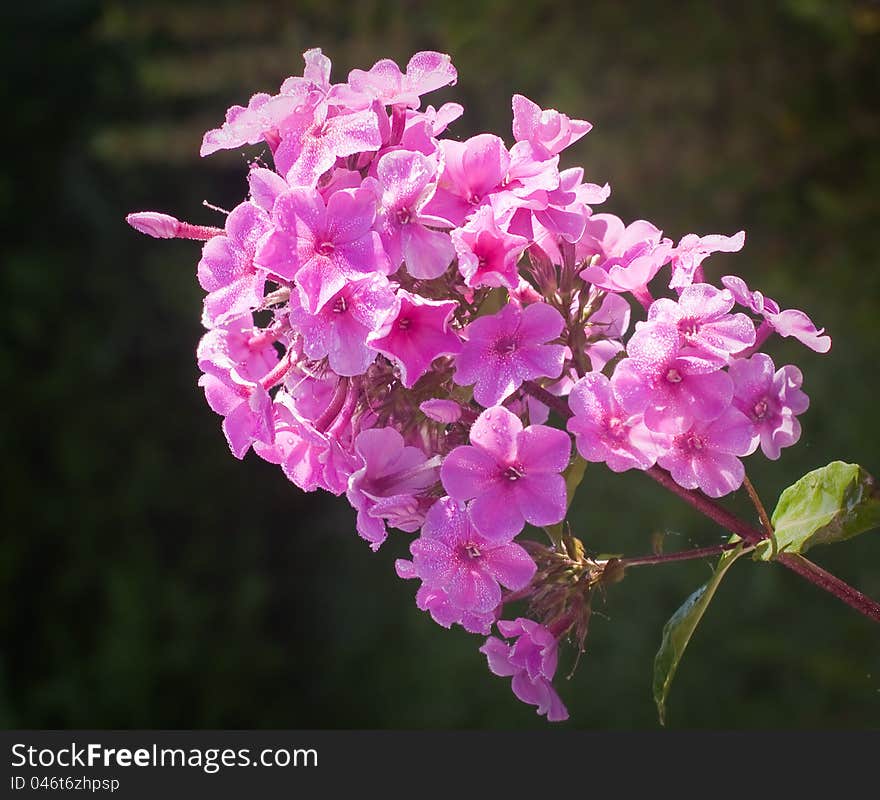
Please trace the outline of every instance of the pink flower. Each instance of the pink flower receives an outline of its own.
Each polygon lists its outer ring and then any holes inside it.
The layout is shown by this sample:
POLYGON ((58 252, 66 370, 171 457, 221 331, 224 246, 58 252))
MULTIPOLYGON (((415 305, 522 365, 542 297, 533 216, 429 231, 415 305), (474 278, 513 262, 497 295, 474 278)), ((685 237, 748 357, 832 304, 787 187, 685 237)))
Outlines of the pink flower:
POLYGON ((548 716, 548 721, 563 721, 568 719, 568 712, 551 684, 557 667, 557 639, 548 629, 532 620, 520 617, 513 621, 501 620, 497 623, 498 630, 506 638, 516 638, 514 644, 510 645, 495 637, 490 637, 480 649, 487 657, 490 670, 496 675, 504 677, 513 676, 512 688, 515 695, 524 703, 537 706, 537 714, 548 716))
POLYGON ((205 243, 198 267, 199 284, 208 292, 204 302, 202 323, 207 327, 220 324, 233 317, 248 313, 262 305, 266 273, 253 265, 258 239, 269 230, 269 219, 267 213, 251 202, 243 202, 228 215, 225 226, 226 235, 213 237, 205 243))
POLYGON ((431 51, 424 51, 415 54, 408 62, 405 75, 396 63, 389 59, 380 60, 368 71, 356 69, 349 72, 348 83, 354 92, 379 101, 384 105, 394 105, 401 104, 416 110, 420 104, 420 96, 448 85, 454 85, 457 80, 457 73, 448 55, 431 51))
POLYGON ((578 261, 588 261, 594 256, 598 256, 597 263, 601 263, 616 256, 620 256, 635 246, 648 242, 656 244, 662 237, 662 231, 646 220, 636 220, 627 227, 618 216, 607 213, 590 215, 583 237, 577 244, 576 253, 578 261))
POLYGON ((359 279, 372 272, 388 274, 389 264, 378 235, 372 228, 375 212, 375 197, 366 189, 336 191, 327 202, 314 190, 298 188, 276 198, 272 219, 275 228, 260 241, 255 262, 282 278, 294 280, 298 286, 302 306, 311 314, 316 314, 350 281, 359 279))
POLYGON ((589 316, 586 327, 587 343, 585 350, 594 371, 601 371, 609 361, 624 349, 622 338, 629 327, 631 312, 630 303, 619 295, 610 293, 604 297, 599 308, 589 316))
POLYGON ((475 384, 473 397, 484 407, 495 405, 515 391, 524 381, 542 377, 556 378, 560 376, 565 355, 564 345, 546 343, 560 336, 565 323, 559 312, 545 303, 535 303, 523 309, 514 304, 508 304, 494 315, 477 318, 466 329, 467 340, 456 362, 455 383, 459 385, 475 384))
MULTIPOLYGON (((422 584, 416 594, 416 605, 420 610, 428 612, 436 623, 448 629, 454 624, 459 624, 467 631, 471 633, 487 635, 496 620, 495 610, 483 613, 477 613, 456 608, 450 601, 447 593, 443 588, 422 584)), ((399 559, 395 563, 395 570, 401 579, 411 579, 418 578, 413 562, 399 559)))
POLYGON ((358 513, 357 532, 370 543, 373 550, 377 550, 387 536, 385 518, 394 526, 409 532, 415 531, 421 526, 424 516, 419 509, 431 504, 421 504, 416 497, 438 481, 439 458, 429 460, 418 447, 406 446, 400 433, 392 428, 363 430, 354 441, 355 450, 364 465, 350 477, 346 496, 358 513))
POLYGON ((565 517, 567 502, 565 480, 560 474, 568 465, 571 453, 571 443, 567 434, 560 430, 541 425, 533 425, 524 429, 520 419, 502 406, 495 406, 482 412, 470 430, 470 445, 456 447, 446 458, 441 469, 441 477, 445 490, 456 500, 472 500, 470 515, 477 530, 487 538, 506 540, 520 532, 526 522, 539 526, 558 523, 565 517))
MULTIPOLYGON (((351 406, 346 403, 335 406, 334 399, 352 394, 349 380, 337 378, 334 392, 323 401, 324 411, 317 420, 308 420, 299 412, 303 404, 289 392, 279 391, 274 402, 276 437, 273 448, 255 444, 254 449, 267 461, 280 464, 285 476, 304 491, 313 491, 320 488, 339 496, 345 491, 351 474, 361 466, 360 458, 352 451, 351 442, 354 431, 351 406), (320 429, 315 426, 314 422, 320 422, 320 429)), ((317 402, 317 397, 310 398, 317 402)))
POLYGON ((504 143, 499 137, 487 133, 475 136, 463 142, 447 139, 440 142, 444 161, 444 169, 434 196, 424 209, 425 213, 445 220, 455 227, 461 225, 466 217, 487 201, 490 194, 500 189, 507 176, 510 165, 510 156, 504 143))
POLYGON ((652 432, 646 427, 640 414, 629 415, 621 410, 612 392, 611 381, 601 373, 591 372, 576 383, 569 396, 569 405, 574 415, 567 421, 567 429, 575 435, 578 452, 589 462, 605 462, 612 471, 621 472, 633 468, 648 469, 655 463, 658 455, 668 445, 669 437, 663 434, 652 432))
POLYGON ((197 349, 197 361, 200 369, 221 378, 225 381, 244 385, 256 383, 277 365, 279 357, 273 345, 274 337, 265 331, 254 327, 250 321, 238 317, 208 331, 202 338, 197 349))
POLYGON ((425 225, 435 225, 441 221, 422 215, 421 209, 434 193, 435 168, 423 154, 404 151, 391 151, 379 159, 376 169, 379 199, 376 226, 390 260, 392 271, 405 262, 407 271, 411 276, 421 279, 433 279, 443 274, 453 259, 455 252, 448 233, 430 229, 425 225))
POLYGON ((232 453, 237 459, 242 459, 253 443, 260 442, 271 444, 274 438, 271 398, 263 387, 258 384, 250 387, 243 387, 223 381, 211 374, 203 374, 197 383, 204 389, 207 401, 212 410, 224 417, 222 429, 232 453))
POLYGON ((397 301, 385 277, 374 275, 359 281, 347 284, 314 316, 301 308, 292 308, 290 315, 291 326, 303 336, 303 348, 306 355, 315 360, 328 357, 331 369, 339 375, 348 377, 363 374, 376 357, 376 351, 367 345, 367 336, 380 328, 388 316, 394 313, 397 301))
POLYGON ((739 352, 755 343, 755 328, 749 317, 742 313, 728 314, 735 302, 728 290, 719 290, 709 284, 700 283, 686 286, 682 291, 677 302, 663 297, 653 302, 648 311, 648 321, 668 323, 677 327, 681 344, 721 366, 729 361, 731 354, 739 352))
POLYGON ((397 294, 399 303, 397 313, 388 317, 384 326, 369 335, 366 342, 372 349, 384 355, 400 367, 401 381, 406 388, 412 387, 419 378, 429 370, 433 361, 441 355, 456 355, 461 349, 461 342, 458 336, 448 325, 457 306, 454 300, 442 301, 430 300, 400 289, 397 294))
POLYGON ((255 441, 272 444, 274 440, 272 401, 266 389, 260 382, 278 365, 278 356, 272 344, 272 338, 246 324, 244 320, 240 318, 209 331, 202 337, 197 352, 199 368, 204 372, 199 381, 205 392, 207 402, 214 411, 224 417, 222 428, 233 455, 241 460, 255 441))
POLYGON ((480 534, 471 523, 468 511, 465 506, 447 497, 437 501, 428 512, 420 537, 411 543, 413 572, 429 590, 442 590, 451 606, 458 611, 474 614, 488 614, 498 606, 502 599, 501 586, 514 591, 529 585, 537 567, 523 548, 508 539, 490 539, 480 534))
POLYGON ((694 234, 686 234, 672 252, 671 266, 672 272, 669 288, 678 289, 688 286, 695 281, 703 282, 701 264, 711 254, 717 252, 737 252, 742 249, 745 239, 745 232, 741 231, 731 237, 720 235, 709 235, 701 237, 694 234))
POLYGON ((320 433, 310 428, 294 411, 290 396, 280 391, 275 399, 273 406, 275 437, 271 444, 260 441, 253 442, 253 449, 262 458, 270 463, 280 465, 285 476, 299 488, 308 493, 321 488, 339 495, 339 487, 332 487, 324 478, 331 445, 320 433))
POLYGON ((667 433, 681 433, 689 428, 695 419, 706 421, 716 418, 730 405, 734 387, 729 376, 710 361, 688 353, 682 348, 678 328, 666 322, 653 322, 640 325, 629 341, 627 347, 628 357, 617 365, 612 381, 615 394, 623 411, 628 414, 644 413, 644 421, 650 430, 667 433))
POLYGON ((248 182, 251 202, 271 215, 275 201, 279 195, 289 192, 290 188, 284 179, 272 170, 252 165, 248 175, 248 182))
POLYGON ((513 119, 513 134, 516 141, 527 141, 542 147, 551 155, 557 154, 582 137, 592 129, 591 123, 581 120, 573 120, 554 109, 543 110, 535 103, 522 95, 515 94, 512 99, 513 119))
POLYGON ((225 122, 220 128, 208 131, 204 136, 200 152, 202 158, 219 150, 236 148, 246 144, 255 144, 264 139, 274 151, 279 139, 279 128, 299 108, 306 107, 323 115, 327 110, 319 107, 329 89, 330 62, 317 47, 304 52, 305 67, 303 77, 288 78, 283 84, 279 95, 273 96, 263 93, 253 95, 246 108, 238 105, 232 106, 227 112, 225 122))
POLYGON ((736 490, 741 486, 745 473, 743 466, 738 457, 750 454, 755 448, 752 422, 740 411, 731 405, 715 420, 695 422, 690 429, 675 436, 668 450, 658 457, 658 464, 668 470, 675 481, 684 488, 701 490, 710 497, 717 498, 736 490))
POLYGON ((334 116, 323 120, 315 118, 311 111, 299 112, 287 118, 280 132, 281 140, 274 155, 276 169, 282 174, 291 186, 314 188, 321 176, 333 166, 338 158, 365 152, 377 151, 383 145, 377 113, 372 108, 334 116))
POLYGON ((806 411, 809 406, 809 398, 801 389, 803 377, 801 372, 796 366, 788 365, 776 370, 771 358, 759 352, 748 359, 735 359, 730 366, 730 375, 734 382, 733 405, 745 414, 754 426, 754 444, 760 441, 761 449, 768 458, 774 460, 779 459, 781 448, 795 444, 801 436, 801 426, 796 416, 806 411))
POLYGON ((204 134, 200 155, 204 157, 222 149, 233 149, 246 144, 255 144, 263 140, 266 134, 276 127, 291 109, 275 106, 265 107, 272 96, 265 93, 257 93, 250 98, 247 108, 236 104, 227 110, 225 121, 220 128, 211 130, 204 134))
POLYGON ((597 260, 580 273, 582 278, 598 287, 611 292, 632 292, 642 303, 647 293, 647 285, 663 265, 669 261, 672 245, 671 240, 662 238, 662 232, 649 222, 639 219, 625 228, 619 218, 609 214, 596 214, 587 219, 584 233, 577 245, 576 251, 578 259, 589 259, 594 256, 599 256, 597 260))
MULTIPOLYGON (((509 152, 509 163, 507 171, 503 178, 499 194, 493 196, 493 204, 497 203, 499 208, 521 205, 539 211, 547 208, 550 203, 550 195, 559 192, 561 178, 558 169, 559 156, 551 156, 539 145, 524 141, 515 143, 509 152)), ((555 199, 566 205, 577 198, 564 191, 556 195, 555 199)))
POLYGON ((491 207, 485 207, 478 210, 464 227, 452 231, 452 239, 458 258, 458 269, 465 279, 466 285, 472 287, 505 287, 514 291, 519 284, 517 261, 528 245, 528 239, 505 232, 498 227, 491 207))
MULTIPOLYGON (((758 291, 751 292, 745 281, 736 276, 726 276, 721 279, 722 284, 731 292, 738 303, 763 316, 768 329, 766 333, 773 331, 784 337, 793 337, 815 352, 826 353, 831 349, 831 337, 824 334, 825 328, 818 329, 809 317, 802 311, 794 309, 782 310, 776 301, 763 295, 758 291)), ((759 345, 763 340, 765 331, 759 331, 759 345)))

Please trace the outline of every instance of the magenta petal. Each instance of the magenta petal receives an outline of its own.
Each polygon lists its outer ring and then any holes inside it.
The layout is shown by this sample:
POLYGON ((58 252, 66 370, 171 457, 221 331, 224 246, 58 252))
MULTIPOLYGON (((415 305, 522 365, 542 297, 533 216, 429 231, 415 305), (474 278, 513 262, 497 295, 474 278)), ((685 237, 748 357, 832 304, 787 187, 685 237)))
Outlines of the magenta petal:
POLYGON ((622 409, 628 414, 636 414, 644 411, 652 399, 653 394, 650 380, 638 368, 636 362, 632 359, 625 359, 618 363, 612 378, 612 384, 613 392, 622 409))
POLYGON ((204 389, 207 403, 215 413, 225 416, 231 413, 242 401, 242 397, 226 384, 214 375, 208 374, 203 374, 197 384, 204 389))
POLYGON ((732 455, 717 453, 711 458, 702 459, 696 472, 699 488, 710 497, 718 498, 737 490, 743 483, 745 473, 743 465, 738 458, 732 455))
POLYGON ((752 448, 752 424, 746 416, 734 407, 730 407, 705 430, 712 449, 740 456, 748 455, 752 448))
POLYGON ((456 571, 446 589, 450 603, 458 609, 475 613, 487 613, 493 610, 501 601, 501 590, 496 581, 479 569, 463 567, 456 571))
POLYGON ((599 423, 610 413, 613 400, 610 380, 600 372, 592 372, 579 379, 571 391, 568 398, 569 406, 575 417, 584 417, 593 423, 599 423))
POLYGON ((506 465, 511 464, 517 455, 517 437, 523 430, 522 422, 517 416, 502 406, 494 406, 483 411, 472 426, 470 434, 470 441, 492 457, 497 464, 506 465))
POLYGON ((556 339, 561 333, 565 323, 560 313, 551 306, 545 303, 534 303, 523 309, 519 327, 520 334, 526 340, 543 343, 556 339))
POLYGON ((506 175, 510 161, 509 154, 502 140, 494 135, 486 133, 472 137, 465 143, 466 147, 462 157, 462 171, 465 178, 465 186, 473 193, 482 196, 499 186, 506 175))
POLYGON ((541 473, 560 473, 568 466, 571 454, 571 441, 569 436, 561 430, 542 425, 533 425, 519 433, 517 460, 524 465, 529 475, 541 473))
POLYGON ((256 432, 256 422, 254 413, 249 407, 247 401, 243 401, 225 417, 222 427, 233 455, 238 459, 242 459, 254 440, 256 432))
POLYGON ((425 94, 448 85, 454 85, 457 80, 457 72, 452 63, 449 55, 433 51, 422 51, 412 56, 407 65, 406 72, 407 83, 413 92, 419 95, 425 94))
POLYGON ((689 286, 683 289, 678 302, 683 315, 701 319, 716 318, 730 311, 734 302, 733 296, 726 290, 720 290, 710 284, 702 283, 689 286))
POLYGON ((529 380, 543 377, 558 378, 562 373, 566 349, 563 345, 545 344, 547 345, 528 346, 521 348, 516 354, 516 359, 519 363, 520 380, 524 379, 529 380))
POLYGON ((824 329, 817 330, 814 324, 804 312, 797 310, 785 310, 777 314, 768 316, 768 320, 777 332, 784 337, 794 337, 803 344, 818 353, 827 353, 831 347, 831 337, 823 335, 824 329))
POLYGON ((444 585, 452 579, 455 563, 451 556, 450 548, 443 542, 422 536, 411 543, 410 547, 416 571, 421 579, 430 585, 444 585))
POLYGON ((369 232, 375 218, 376 200, 370 191, 365 189, 352 191, 339 191, 334 193, 327 202, 327 236, 337 246, 356 241, 366 236, 369 232))
POLYGON ((509 486, 497 483, 475 497, 470 507, 470 515, 473 525, 480 534, 491 541, 509 541, 521 531, 524 525, 524 518, 509 486))
MULTIPOLYGON (((483 361, 477 362, 478 368, 474 390, 474 398, 481 406, 490 407, 500 402, 506 398, 521 384, 521 380, 512 366, 505 362, 488 363, 483 361)), ((458 370, 455 376, 455 382, 461 385, 465 385, 474 381, 461 380, 458 370)), ((461 363, 464 349, 456 363, 457 368, 461 363)))
POLYGON ((498 469, 495 460, 490 455, 478 448, 469 446, 458 446, 445 459, 441 468, 441 479, 444 487, 450 496, 459 500, 469 500, 490 488, 494 483, 498 469))
POLYGON ((407 271, 412 277, 420 279, 431 279, 439 277, 446 271, 455 256, 455 250, 448 233, 428 229, 419 223, 411 223, 403 227, 401 232, 403 255, 407 271))
POLYGON ((489 670, 494 674, 501 677, 508 677, 514 675, 517 670, 509 661, 509 656, 510 646, 505 643, 496 637, 489 637, 479 651, 487 657, 489 670))
POLYGON ((313 314, 320 312, 329 301, 346 286, 346 276, 334 260, 323 256, 316 256, 304 264, 296 274, 295 280, 299 289, 300 297, 303 307, 313 314))
POLYGON ((690 375, 686 380, 688 395, 693 417, 703 420, 711 420, 717 418, 724 410, 730 406, 733 394, 733 383, 728 374, 722 371, 701 375, 690 375))
POLYGON ((559 523, 565 517, 567 502, 565 479, 560 475, 527 475, 516 481, 514 494, 521 513, 526 521, 537 527, 559 523))
POLYGON ((258 206, 271 213, 276 199, 281 194, 288 191, 289 187, 282 177, 273 171, 265 168, 252 167, 248 176, 248 182, 252 201, 258 206))
POLYGON ((523 548, 516 544, 510 543, 493 548, 486 556, 486 565, 489 572, 501 585, 513 591, 521 589, 528 585, 536 571, 536 565, 523 548))

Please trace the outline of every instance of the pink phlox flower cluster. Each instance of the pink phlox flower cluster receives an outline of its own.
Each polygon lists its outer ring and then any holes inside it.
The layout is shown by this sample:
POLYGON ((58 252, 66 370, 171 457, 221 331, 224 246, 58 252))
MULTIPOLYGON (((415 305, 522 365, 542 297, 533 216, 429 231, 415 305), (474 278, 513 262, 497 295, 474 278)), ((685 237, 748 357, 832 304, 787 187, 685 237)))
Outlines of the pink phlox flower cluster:
POLYGON ((614 472, 663 468, 681 485, 716 498, 736 490, 745 479, 742 459, 760 449, 771 460, 801 437, 799 416, 809 408, 801 371, 791 364, 778 368, 761 349, 774 331, 825 353, 831 341, 801 310, 785 310, 735 276, 722 277, 720 287, 707 277, 711 254, 739 251, 745 235, 684 235, 676 244, 646 219, 630 222, 592 209, 610 196, 608 183, 587 183, 582 167, 559 168, 566 149, 590 132, 591 125, 516 94, 512 101, 512 141, 487 132, 463 139, 446 131, 464 112, 457 102, 424 105, 424 95, 455 85, 458 76, 448 55, 431 51, 414 54, 404 69, 386 58, 334 84, 329 59, 316 48, 305 52, 303 74, 286 78, 275 95, 260 93, 228 110, 224 123, 204 135, 201 155, 252 145, 262 148, 248 170, 246 195, 219 227, 193 225, 159 212, 135 212, 126 219, 137 231, 159 238, 185 238, 204 242, 196 274, 205 295, 201 318, 207 331, 196 349, 201 385, 235 458, 251 450, 302 489, 344 495, 357 514, 355 529, 374 551, 388 540, 408 536, 411 558, 396 561, 399 576, 419 581, 416 605, 437 621, 490 637, 482 648, 494 673, 511 677, 514 694, 553 721, 568 715, 553 687, 559 641, 581 625, 569 601, 579 590, 563 585, 575 572, 548 568, 547 549, 523 539, 529 528, 564 525, 578 459, 605 464, 614 472), (528 618, 501 619, 517 600, 528 600, 528 618))

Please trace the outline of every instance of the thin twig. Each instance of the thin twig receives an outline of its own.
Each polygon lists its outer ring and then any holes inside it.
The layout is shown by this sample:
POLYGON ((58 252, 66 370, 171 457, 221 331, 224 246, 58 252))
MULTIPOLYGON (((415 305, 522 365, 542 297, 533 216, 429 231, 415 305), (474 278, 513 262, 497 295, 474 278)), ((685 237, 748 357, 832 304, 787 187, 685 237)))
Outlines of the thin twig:
POLYGON ((650 555, 628 558, 615 559, 617 565, 626 568, 635 566, 650 565, 713 557, 740 546, 740 543, 726 543, 667 554, 650 555))

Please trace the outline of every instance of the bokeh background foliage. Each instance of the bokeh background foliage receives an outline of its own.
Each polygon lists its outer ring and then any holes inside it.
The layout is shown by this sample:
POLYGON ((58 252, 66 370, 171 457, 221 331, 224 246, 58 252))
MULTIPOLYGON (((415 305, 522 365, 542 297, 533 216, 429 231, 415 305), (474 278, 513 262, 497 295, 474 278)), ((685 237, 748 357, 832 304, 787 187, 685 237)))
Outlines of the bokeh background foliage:
MULTIPOLYGON (((300 70, 302 50, 320 45, 335 62, 335 79, 388 55, 403 63, 419 48, 450 52, 460 72, 459 84, 439 99, 460 99, 468 111, 451 133, 463 137, 488 129, 509 137, 510 95, 517 91, 597 125, 565 158, 614 190, 606 208, 626 218, 646 216, 671 234, 748 231, 743 254, 713 258, 715 276, 730 267, 787 305, 804 308, 833 334, 835 345, 825 358, 782 341, 773 356, 802 365, 812 403, 801 444, 774 463, 752 459, 751 477, 771 505, 782 488, 810 469, 841 457, 880 473, 878 313, 880 10, 877 3, 818 0, 665 3, 568 0, 437 2, 107 2, 59 1, 7 5, 2 22, 3 128, 0 371, 3 383, 0 563, 0 723, 8 727, 524 727, 544 724, 487 671, 474 636, 441 630, 413 607, 413 587, 392 574, 408 536, 396 537, 376 556, 358 539, 345 501, 298 492, 272 465, 232 459, 195 383, 200 292, 193 276, 198 246, 141 239, 122 223, 129 209, 161 209, 204 224, 218 219, 201 201, 231 208, 243 196, 245 164, 260 148, 199 160, 200 133, 220 121, 226 108, 300 70)), ((740 562, 723 585, 679 672, 669 706, 673 726, 876 726, 880 720, 880 637, 875 626, 780 568, 740 562)), ((699 562, 633 571, 597 608, 586 654, 573 678, 559 686, 577 727, 654 727, 650 669, 664 620, 709 573, 708 564, 699 562)), ((578 535, 594 550, 644 554, 661 530, 668 550, 718 542, 720 532, 640 475, 618 476, 590 467, 573 510, 578 535)), ((870 534, 839 548, 813 551, 816 560, 874 596, 880 596, 880 534, 870 534)))

